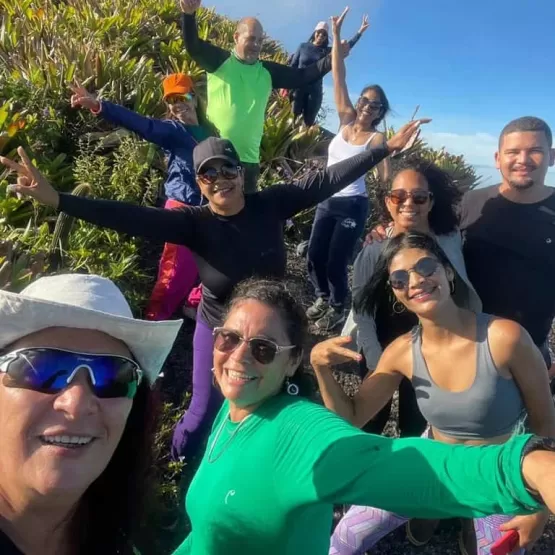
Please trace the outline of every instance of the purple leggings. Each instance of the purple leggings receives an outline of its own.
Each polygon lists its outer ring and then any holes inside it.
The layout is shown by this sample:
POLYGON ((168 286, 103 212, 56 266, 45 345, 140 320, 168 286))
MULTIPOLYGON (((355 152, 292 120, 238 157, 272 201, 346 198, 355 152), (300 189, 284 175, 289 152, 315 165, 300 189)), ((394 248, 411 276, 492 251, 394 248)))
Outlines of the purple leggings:
MULTIPOLYGON (((352 506, 337 526, 332 536, 329 555, 363 555, 375 545, 381 539, 394 530, 406 523, 409 519, 380 509, 358 506, 352 506)), ((498 515, 474 519, 474 525, 479 555, 489 555, 491 547, 505 532, 498 531, 500 526, 512 519, 512 517, 498 515)), ((526 550, 518 549, 511 553, 517 555, 523 555, 526 550)))
POLYGON ((223 398, 219 390, 214 386, 212 370, 213 360, 213 329, 198 314, 193 341, 193 394, 188 408, 175 427, 172 442, 172 457, 176 460, 182 457, 189 459, 195 456, 203 444, 209 433, 215 417, 222 404, 223 398))

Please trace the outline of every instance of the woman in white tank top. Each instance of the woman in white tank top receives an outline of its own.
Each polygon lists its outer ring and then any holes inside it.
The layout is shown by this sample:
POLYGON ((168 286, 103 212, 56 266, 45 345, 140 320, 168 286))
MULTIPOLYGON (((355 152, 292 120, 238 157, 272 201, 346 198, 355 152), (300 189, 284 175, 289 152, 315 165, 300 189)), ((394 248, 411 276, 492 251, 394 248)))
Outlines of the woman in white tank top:
MULTIPOLYGON (((370 207, 364 175, 318 206, 313 224, 308 250, 308 267, 309 275, 318 300, 306 311, 309 319, 316 322, 316 327, 328 331, 345 321, 344 310, 348 292, 347 266, 351 261, 356 244, 363 232, 370 207)), ((371 147, 382 147, 386 137, 376 129, 389 110, 389 103, 383 89, 377 85, 365 87, 355 106, 350 102, 346 81, 345 63, 336 46, 341 44, 340 31, 347 8, 339 18, 332 18, 334 39, 332 51, 332 70, 336 108, 340 119, 340 130, 330 143, 328 153, 328 166, 352 157, 371 147)), ((389 162, 386 158, 378 167, 379 179, 386 181, 389 175, 389 162)))

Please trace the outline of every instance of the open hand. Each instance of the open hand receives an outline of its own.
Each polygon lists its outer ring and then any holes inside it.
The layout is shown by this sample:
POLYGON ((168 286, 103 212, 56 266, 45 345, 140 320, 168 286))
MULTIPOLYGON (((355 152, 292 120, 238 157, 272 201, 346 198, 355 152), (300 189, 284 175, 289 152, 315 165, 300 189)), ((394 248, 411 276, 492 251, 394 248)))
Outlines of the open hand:
POLYGON ((85 108, 90 110, 93 112, 99 112, 101 108, 100 102, 98 100, 95 95, 90 93, 81 85, 78 83, 75 85, 70 85, 69 87, 73 93, 70 100, 72 108, 85 108))
POLYGON ((428 123, 433 120, 428 118, 424 118, 411 121, 399 129, 396 134, 387 141, 387 145, 390 152, 400 151, 406 148, 410 144, 414 144, 414 142, 418 136, 421 125, 428 123))
POLYGON ((331 17, 332 29, 333 34, 340 34, 341 32, 341 28, 345 18, 349 10, 349 9, 348 5, 341 14, 340 16, 333 16, 331 17))
POLYGON ((365 14, 362 19, 362 22, 358 32, 360 34, 362 34, 370 27, 368 15, 365 14))
POLYGON ((361 355, 345 346, 352 342, 351 336, 341 336, 326 340, 315 345, 311 352, 310 361, 313 367, 329 367, 342 364, 351 361, 359 362, 361 359, 361 355))
POLYGON ((9 186, 10 191, 21 195, 30 197, 45 205, 57 208, 59 203, 59 194, 33 164, 23 148, 19 147, 17 151, 21 159, 21 164, 4 157, 0 157, 0 163, 18 174, 17 183, 9 186))
POLYGON ((192 15, 200 8, 201 4, 201 0, 180 0, 179 3, 182 12, 188 15, 192 15))

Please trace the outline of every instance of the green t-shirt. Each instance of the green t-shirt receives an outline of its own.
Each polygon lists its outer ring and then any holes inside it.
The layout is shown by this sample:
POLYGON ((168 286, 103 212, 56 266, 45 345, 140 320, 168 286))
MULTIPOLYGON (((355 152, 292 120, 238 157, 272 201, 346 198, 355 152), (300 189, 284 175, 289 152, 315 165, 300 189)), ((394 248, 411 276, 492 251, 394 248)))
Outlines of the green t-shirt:
POLYGON ((474 447, 450 446, 432 440, 418 439, 395 440, 362 432, 322 406, 283 395, 268 401, 242 424, 232 423, 228 417, 229 406, 225 402, 216 420, 204 458, 187 494, 186 506, 193 530, 174 555, 324 555, 328 554, 333 504, 342 503, 379 507, 399 514, 426 518, 471 517, 492 514, 526 514, 539 510, 539 506, 526 491, 520 474, 520 455, 530 436, 520 436, 501 446, 474 447))
POLYGON ((243 63, 232 54, 215 72, 207 74, 207 93, 208 97, 207 112, 208 119, 218 128, 221 137, 230 140, 236 149, 242 162, 258 164, 260 148, 263 132, 266 108, 272 87, 271 75, 260 60, 252 65, 243 63))

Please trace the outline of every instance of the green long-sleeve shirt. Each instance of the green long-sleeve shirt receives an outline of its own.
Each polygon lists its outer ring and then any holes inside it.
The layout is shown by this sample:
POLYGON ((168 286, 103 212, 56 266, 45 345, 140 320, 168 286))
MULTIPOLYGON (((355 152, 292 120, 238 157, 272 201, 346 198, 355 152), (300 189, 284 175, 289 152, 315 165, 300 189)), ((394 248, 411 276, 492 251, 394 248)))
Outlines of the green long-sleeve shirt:
POLYGON ((215 423, 205 456, 188 492, 186 504, 193 530, 174 555, 324 555, 328 554, 333 504, 340 503, 379 507, 405 516, 426 518, 473 517, 494 514, 528 514, 541 508, 527 492, 521 476, 520 459, 522 451, 530 436, 519 436, 502 445, 480 447, 452 446, 425 439, 392 439, 364 433, 320 405, 282 395, 268 401, 241 425, 228 420, 229 403, 225 402, 215 423))

